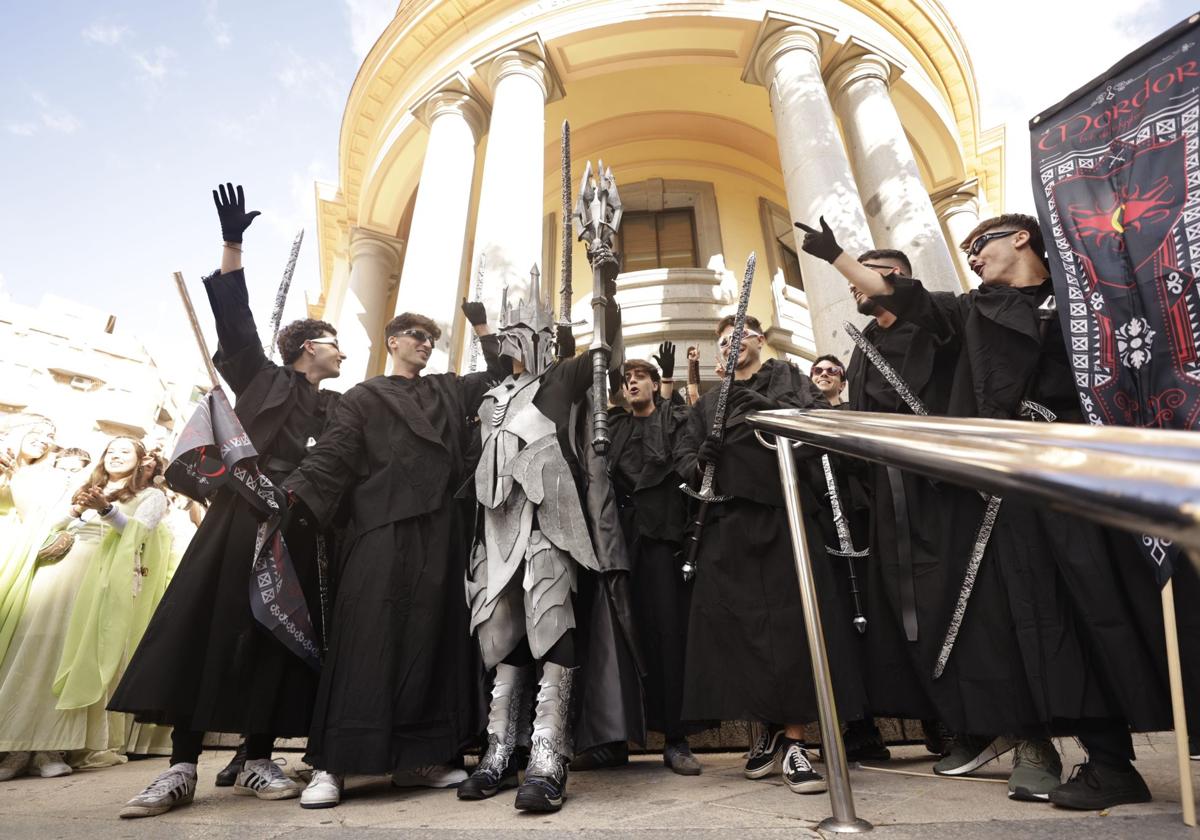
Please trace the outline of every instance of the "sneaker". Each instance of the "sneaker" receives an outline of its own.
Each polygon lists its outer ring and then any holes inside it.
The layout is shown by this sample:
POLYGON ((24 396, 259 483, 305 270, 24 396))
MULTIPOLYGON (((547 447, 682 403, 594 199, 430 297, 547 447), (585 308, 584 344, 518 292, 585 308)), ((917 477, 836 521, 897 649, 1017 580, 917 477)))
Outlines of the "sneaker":
POLYGON ((574 758, 569 767, 570 771, 585 771, 623 766, 629 764, 628 742, 614 742, 599 745, 580 754, 574 758))
POLYGON ((1193 736, 1190 736, 1188 740, 1188 749, 1190 761, 1200 761, 1200 739, 1193 736))
POLYGON ((243 738, 228 764, 216 775, 215 786, 220 787, 229 787, 234 785, 246 762, 246 743, 243 738))
POLYGON ((412 787, 449 788, 456 787, 468 779, 468 775, 463 769, 444 765, 430 765, 407 770, 396 770, 391 774, 392 784, 397 787, 412 787))
POLYGON ((1015 741, 1003 736, 993 738, 989 736, 954 735, 951 744, 950 751, 938 762, 934 765, 933 770, 937 775, 955 776, 968 774, 1011 750, 1015 745, 1015 741))
POLYGON ((1049 795, 1049 801, 1055 805, 1066 808, 1082 810, 1103 810, 1117 805, 1150 802, 1152 797, 1141 775, 1131 766, 1123 770, 1089 761, 1075 767, 1069 781, 1055 788, 1049 795))
POLYGON ((155 816, 166 812, 177 806, 191 804, 197 784, 196 765, 189 763, 180 763, 172 765, 147 786, 142 792, 127 802, 118 815, 122 818, 137 818, 155 816))
POLYGON ((782 763, 782 773, 784 781, 788 788, 796 793, 807 794, 821 793, 827 790, 826 780, 814 770, 802 743, 798 741, 786 740, 782 763))
POLYGON ((11 780, 28 772, 32 753, 25 751, 9 752, 0 763, 0 782, 11 780))
POLYGON ((873 719, 864 719, 848 723, 844 735, 844 742, 846 758, 849 762, 870 761, 888 761, 891 756, 890 751, 883 741, 883 737, 873 719))
POLYGON ((43 778, 54 778, 69 775, 73 772, 71 767, 64 761, 62 752, 37 752, 32 757, 27 771, 32 775, 37 775, 43 778))
POLYGON ((674 742, 669 742, 664 746, 663 755, 664 764, 677 774, 689 776, 701 775, 702 771, 701 764, 691 751, 686 739, 674 742))
POLYGON ((923 735, 923 742, 926 749, 931 755, 942 756, 947 752, 949 744, 949 734, 944 726, 938 719, 921 720, 923 735))
POLYGON ((781 752, 784 732, 783 728, 763 726, 757 739, 749 751, 744 769, 744 775, 749 779, 761 779, 777 771, 781 752))
POLYGON ((246 760, 243 770, 238 775, 233 788, 234 795, 254 796, 262 800, 278 800, 294 798, 301 795, 303 786, 286 775, 278 764, 270 759, 246 760))
POLYGON ((339 804, 344 785, 344 781, 342 776, 322 770, 314 770, 311 779, 301 795, 300 800, 301 807, 307 809, 318 809, 335 807, 339 804))
POLYGON ((1021 741, 1016 745, 1013 760, 1013 769, 1008 782, 1008 795, 1011 799, 1025 801, 1049 801, 1050 793, 1061 784, 1062 765, 1058 752, 1050 741, 1043 739, 1021 741))

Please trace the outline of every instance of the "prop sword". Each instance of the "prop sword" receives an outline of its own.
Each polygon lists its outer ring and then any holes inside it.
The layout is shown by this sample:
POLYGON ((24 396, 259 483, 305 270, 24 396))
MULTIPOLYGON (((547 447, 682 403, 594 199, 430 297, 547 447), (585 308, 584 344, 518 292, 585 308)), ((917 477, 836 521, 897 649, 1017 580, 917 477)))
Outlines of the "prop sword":
MULTIPOLYGON (((570 128, 568 120, 562 122, 561 141, 561 175, 562 209, 561 272, 560 306, 559 319, 560 325, 571 326, 571 307, 573 295, 572 254, 574 241, 573 228, 573 212, 570 147, 570 128)), ((559 347, 559 358, 563 358, 564 348, 559 347)))
MULTIPOLYGON (((477 302, 482 300, 484 276, 484 256, 482 252, 478 256, 476 278, 473 293, 473 300, 477 302)), ((469 372, 476 372, 480 347, 479 338, 472 329, 471 336, 471 342, 469 358, 469 372)))
POLYGON ((592 425, 594 452, 606 456, 610 444, 607 405, 607 376, 612 347, 607 343, 606 312, 609 301, 605 293, 606 285, 615 281, 620 265, 610 246, 620 225, 623 209, 611 169, 598 162, 599 178, 593 177, 590 160, 586 165, 574 218, 578 238, 586 242, 593 273, 593 336, 589 351, 591 355, 593 380, 592 395, 593 408, 592 425))
POLYGON ((827 546, 826 550, 829 555, 846 558, 855 612, 852 623, 860 634, 865 633, 867 628, 867 620, 863 614, 857 580, 853 562, 855 558, 864 557, 870 553, 866 550, 859 551, 854 549, 847 521, 842 508, 838 489, 829 455, 824 454, 821 459, 835 526, 839 541, 840 551, 827 546))
POLYGON ((268 347, 264 349, 269 359, 273 358, 285 304, 294 272, 304 234, 303 227, 297 234, 293 242, 288 260, 275 299, 271 317, 271 339, 268 347))
MULTIPOLYGON (((735 377, 737 364, 745 331, 745 323, 756 262, 756 255, 752 252, 747 261, 723 378, 718 395, 710 436, 723 442, 729 394, 735 377)), ((696 574, 700 541, 709 504, 725 501, 732 497, 716 495, 714 489, 716 463, 707 463, 703 471, 700 492, 693 491, 686 482, 680 485, 681 490, 700 502, 691 528, 689 552, 681 572, 686 582, 692 580, 696 574)))

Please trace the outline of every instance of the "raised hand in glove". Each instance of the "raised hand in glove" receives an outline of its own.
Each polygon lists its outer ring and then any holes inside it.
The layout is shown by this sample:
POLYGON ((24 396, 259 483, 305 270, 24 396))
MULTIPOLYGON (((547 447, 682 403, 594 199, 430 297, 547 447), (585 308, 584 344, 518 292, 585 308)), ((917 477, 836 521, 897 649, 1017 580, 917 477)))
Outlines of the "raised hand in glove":
POLYGON ((753 411, 770 410, 777 407, 769 398, 748 387, 738 385, 730 390, 727 407, 729 417, 746 414, 753 411))
POLYGON ((481 302, 473 302, 469 301, 464 297, 461 304, 461 309, 469 323, 473 326, 487 325, 487 315, 485 305, 481 302))
POLYGON ((223 242, 242 243, 244 231, 260 213, 259 211, 246 212, 243 189, 240 184, 235 189, 232 183, 221 185, 217 190, 213 190, 213 196, 221 225, 223 242))
POLYGON ((658 346, 658 355, 651 356, 660 369, 662 378, 668 380, 673 379, 675 363, 675 345, 669 341, 665 341, 658 346))
POLYGON ((822 216, 819 221, 821 228, 820 232, 800 222, 794 222, 795 226, 805 232, 801 246, 804 251, 812 255, 832 264, 843 252, 832 230, 822 216))
POLYGON ((703 470, 710 464, 716 464, 719 459, 722 446, 722 442, 718 439, 710 435, 704 439, 698 448, 697 453, 698 467, 703 470))

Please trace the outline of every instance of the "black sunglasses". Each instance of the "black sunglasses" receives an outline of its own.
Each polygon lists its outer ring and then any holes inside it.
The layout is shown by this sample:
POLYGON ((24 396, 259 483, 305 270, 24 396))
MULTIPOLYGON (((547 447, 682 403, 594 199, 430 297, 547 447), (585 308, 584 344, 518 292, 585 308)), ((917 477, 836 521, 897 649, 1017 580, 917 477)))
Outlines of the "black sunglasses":
POLYGON ((409 328, 401 331, 397 334, 413 338, 419 345, 428 342, 432 347, 435 343, 435 339, 431 334, 424 330, 416 328, 409 328))
POLYGON ((977 256, 989 242, 995 239, 1004 238, 1015 234, 1020 231, 1009 231, 986 233, 979 236, 972 242, 968 249, 969 256, 977 256))
POLYGON ((813 376, 824 373, 840 377, 844 376, 844 372, 843 368, 835 366, 813 366, 811 372, 813 376))

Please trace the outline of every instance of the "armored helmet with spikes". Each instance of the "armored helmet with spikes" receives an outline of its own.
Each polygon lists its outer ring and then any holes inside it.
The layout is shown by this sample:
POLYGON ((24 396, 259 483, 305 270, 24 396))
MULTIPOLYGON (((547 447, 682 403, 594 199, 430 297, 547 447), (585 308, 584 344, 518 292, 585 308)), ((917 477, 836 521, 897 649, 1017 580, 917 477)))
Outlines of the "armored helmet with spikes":
POLYGON ((535 374, 539 374, 548 368, 555 358, 555 323, 552 310, 541 294, 540 285, 540 272, 536 264, 531 268, 528 301, 519 301, 514 305, 509 302, 507 285, 503 288, 500 317, 500 355, 520 360, 526 369, 535 374))

